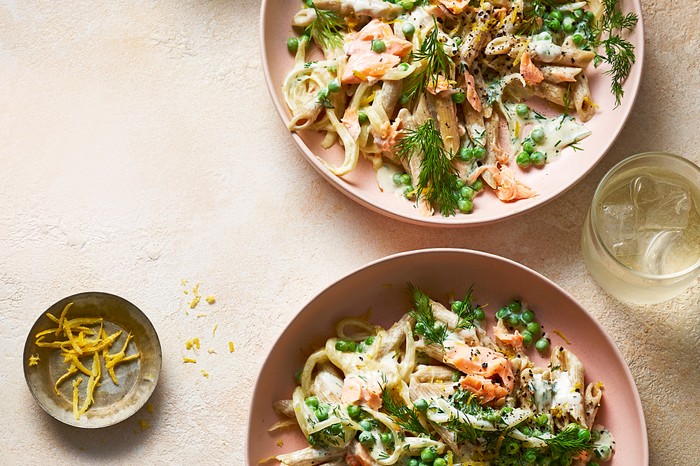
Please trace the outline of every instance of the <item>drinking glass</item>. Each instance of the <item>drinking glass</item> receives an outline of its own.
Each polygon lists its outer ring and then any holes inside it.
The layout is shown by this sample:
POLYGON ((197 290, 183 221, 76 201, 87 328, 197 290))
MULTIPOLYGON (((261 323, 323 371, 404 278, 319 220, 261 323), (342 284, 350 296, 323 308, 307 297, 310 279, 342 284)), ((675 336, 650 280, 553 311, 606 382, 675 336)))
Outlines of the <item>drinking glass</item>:
POLYGON ((700 167, 685 158, 668 153, 650 152, 632 156, 615 165, 602 179, 594 194, 592 204, 584 224, 581 243, 583 257, 590 274, 605 291, 620 300, 636 304, 653 304, 668 300, 680 294, 696 280, 700 271, 700 167))

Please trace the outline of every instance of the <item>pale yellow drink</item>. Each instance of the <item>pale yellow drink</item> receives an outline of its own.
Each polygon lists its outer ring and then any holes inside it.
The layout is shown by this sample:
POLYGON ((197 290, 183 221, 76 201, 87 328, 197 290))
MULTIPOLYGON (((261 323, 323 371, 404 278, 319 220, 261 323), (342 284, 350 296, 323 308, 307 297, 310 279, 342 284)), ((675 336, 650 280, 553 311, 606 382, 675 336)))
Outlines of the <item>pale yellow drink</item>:
POLYGON ((700 267, 700 168, 680 157, 669 154, 641 154, 625 160, 612 169, 601 182, 596 192, 582 234, 582 252, 589 271, 603 289, 621 300, 641 304, 655 303, 669 299, 680 293, 697 279, 700 267))

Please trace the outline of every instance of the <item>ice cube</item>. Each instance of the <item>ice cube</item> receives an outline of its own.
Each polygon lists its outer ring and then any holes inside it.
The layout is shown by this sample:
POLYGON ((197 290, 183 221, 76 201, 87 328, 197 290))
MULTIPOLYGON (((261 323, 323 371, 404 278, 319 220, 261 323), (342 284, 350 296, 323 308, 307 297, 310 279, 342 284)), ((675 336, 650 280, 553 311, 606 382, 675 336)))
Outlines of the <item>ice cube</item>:
POLYGON ((687 227, 692 201, 691 195, 687 188, 672 182, 660 179, 652 175, 641 175, 632 180, 630 187, 632 199, 638 215, 637 226, 640 231, 656 230, 661 231, 682 230, 687 227))
POLYGON ((610 247, 618 243, 624 243, 635 238, 637 233, 637 217, 638 213, 634 206, 630 201, 629 188, 625 185, 613 191, 602 200, 600 206, 600 231, 604 242, 610 247))

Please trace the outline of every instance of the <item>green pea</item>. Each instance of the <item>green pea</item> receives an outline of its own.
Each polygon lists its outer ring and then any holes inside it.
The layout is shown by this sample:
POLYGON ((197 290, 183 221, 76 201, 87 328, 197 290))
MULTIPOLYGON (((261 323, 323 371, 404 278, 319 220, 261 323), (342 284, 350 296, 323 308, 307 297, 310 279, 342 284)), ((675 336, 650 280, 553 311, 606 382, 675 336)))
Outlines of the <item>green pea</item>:
POLYGON ((407 466, 419 466, 419 460, 415 458, 408 459, 407 466))
POLYGON ((510 312, 515 313, 520 313, 522 309, 522 306, 520 302, 516 300, 513 300, 512 302, 508 304, 508 308, 510 312))
POLYGON ((583 428, 578 431, 578 436, 579 440, 583 442, 587 442, 590 441, 591 437, 591 432, 587 429, 583 428))
POLYGON ((599 440, 600 438, 600 431, 596 430, 595 430, 591 432, 591 438, 595 441, 599 440))
POLYGON ((364 124, 369 122, 369 119, 367 114, 363 111, 359 111, 358 114, 358 120, 360 124, 364 124))
POLYGON ((382 53, 386 51, 386 45, 384 41, 375 39, 376 40, 372 40, 371 45, 371 50, 377 53, 382 53))
POLYGON ((595 20, 595 16, 593 12, 589 11, 585 13, 585 21, 590 24, 595 20))
POLYGON ((544 165, 546 161, 546 157, 545 156, 542 152, 538 151, 536 151, 530 155, 530 158, 531 162, 535 165, 540 166, 544 165))
POLYGON ((542 128, 534 128, 530 134, 530 138, 536 143, 541 143, 545 138, 545 134, 542 128))
POLYGON ((329 92, 327 88, 322 88, 318 91, 317 96, 319 101, 326 100, 324 99, 328 98, 329 92))
POLYGON ((452 375, 451 379, 453 382, 457 382, 460 380, 461 376, 462 375, 458 372, 454 372, 452 375))
POLYGON ((402 174, 401 177, 401 183, 404 185, 410 185, 411 181, 411 176, 408 174, 402 174))
POLYGON ((561 10, 555 10, 550 13, 550 18, 555 19, 561 22, 563 20, 564 16, 561 10))
POLYGON ((561 26, 561 24, 559 20, 555 18, 553 18, 546 22, 548 28, 555 32, 560 30, 561 26))
POLYGON ((532 464, 536 462, 538 458, 538 455, 536 451, 537 450, 529 449, 523 453, 522 457, 523 461, 527 464, 532 464))
POLYGON ((346 352, 347 350, 347 342, 344 340, 337 340, 335 343, 335 348, 337 351, 346 352))
POLYGON ((573 16, 576 20, 580 20, 583 18, 584 14, 583 10, 581 9, 577 9, 572 12, 573 16))
POLYGON ((486 149, 482 146, 477 145, 477 146, 472 149, 472 153, 475 159, 483 159, 486 154, 486 149))
POLYGON ((527 152, 529 154, 533 153, 535 150, 534 146, 531 140, 528 137, 522 144, 523 151, 527 152))
POLYGON ((501 414, 508 414, 512 413, 513 409, 513 408, 509 406, 505 406, 500 410, 501 414))
POLYGON ((538 340, 537 341, 535 345, 536 349, 540 352, 544 352, 548 350, 550 344, 548 339, 543 337, 538 340))
POLYGON ((465 93, 460 91, 461 92, 459 92, 452 94, 452 100, 457 104, 462 104, 465 100, 466 98, 465 93))
POLYGON ((483 187, 483 182, 481 179, 477 179, 471 186, 473 190, 478 191, 480 191, 483 187))
POLYGON ((576 46, 580 46, 583 45, 584 41, 585 41, 583 35, 579 33, 575 33, 574 35, 573 33, 572 39, 574 43, 576 46))
POLYGON ((380 433, 380 440, 383 444, 388 445, 392 444, 394 439, 393 435, 389 434, 391 433, 380 433))
POLYGON ((401 62, 398 67, 403 71, 407 71, 409 69, 410 65, 408 63, 404 62, 401 62))
POLYGON ((369 432, 364 431, 359 433, 358 440, 359 442, 364 445, 370 445, 374 443, 375 439, 373 435, 369 432))
POLYGON ((479 321, 483 321, 485 318, 485 314, 483 310, 484 309, 478 308, 474 311, 475 317, 475 319, 479 321))
POLYGON ((328 71, 332 73, 336 73, 337 71, 337 64, 333 63, 333 64, 327 66, 328 71))
POLYGON ((563 20, 562 25, 563 30, 567 33, 572 33, 575 29, 573 18, 569 16, 568 16, 563 20))
POLYGON ((506 318, 510 313, 509 309, 506 307, 501 307, 496 313, 496 318, 500 320, 506 318))
POLYGON ((318 440, 316 435, 314 434, 312 434, 307 437, 308 444, 312 446, 316 446, 318 444, 318 440))
POLYGON ((471 148, 467 146, 462 146, 464 147, 461 147, 458 153, 458 158, 464 161, 469 161, 473 156, 473 152, 471 148))
POLYGON ((402 26, 402 33, 403 31, 405 37, 409 38, 413 35, 415 31, 415 27, 412 23, 408 22, 404 22, 402 26))
POLYGON ((457 203, 458 205, 458 209, 463 213, 470 213, 473 209, 473 202, 467 199, 459 199, 457 203))
POLYGON ((329 82, 328 86, 328 90, 331 92, 338 92, 341 88, 340 81, 339 83, 338 79, 334 79, 329 82))
POLYGON ((520 449, 520 445, 516 440, 509 438, 504 441, 504 448, 507 453, 511 455, 513 455, 517 453, 520 449))
POLYGON ((523 103, 519 103, 516 107, 516 114, 521 117, 526 117, 529 113, 530 109, 527 105, 523 103))
POLYGON ((529 310, 525 310, 521 315, 521 320, 526 324, 534 321, 534 313, 529 310))
POLYGON ((526 330, 522 332, 523 338, 523 345, 526 347, 530 347, 533 341, 533 337, 532 333, 526 330))
POLYGON ((373 423, 370 421, 366 419, 363 420, 359 422, 359 424, 363 431, 369 431, 373 429, 373 423))
POLYGON ((420 456, 422 461, 429 463, 432 463, 438 457, 437 450, 433 447, 427 447, 429 448, 424 448, 421 452, 420 456))
POLYGON ((460 195, 463 199, 472 200, 475 194, 474 190, 471 188, 467 186, 463 186, 460 190, 460 195))
POLYGON ((402 173, 396 173, 392 176, 392 180, 395 186, 399 186, 403 184, 401 180, 402 173))
POLYGON ((428 409, 429 405, 427 401, 426 400, 421 398, 421 399, 416 400, 414 403, 414 407, 419 411, 425 413, 428 409))
POLYGON ((343 427, 341 423, 337 423, 330 426, 329 430, 332 435, 338 435, 342 433, 343 429, 343 427))
POLYGON ((314 408, 318 408, 319 404, 319 399, 315 396, 310 396, 305 399, 305 404, 310 407, 314 408))
POLYGON ((348 352, 352 352, 356 351, 356 343, 352 341, 348 341, 347 344, 347 350, 348 352))
POLYGON ((412 0, 401 0, 400 3, 404 10, 408 11, 414 8, 415 4, 416 3, 412 0))
POLYGON ((516 160, 517 165, 523 168, 529 167, 530 163, 530 155, 527 151, 522 151, 517 155, 516 160))
POLYGON ((296 38, 291 37, 287 41, 287 46, 290 53, 295 54, 298 50, 299 44, 299 40, 296 38))
POLYGON ((447 462, 444 458, 439 457, 435 459, 433 463, 433 466, 447 466, 448 463, 447 462))
POLYGON ((546 414, 542 413, 535 418, 535 423, 539 426, 544 426, 548 424, 549 420, 548 416, 546 414))
POLYGON ((500 415, 495 411, 491 411, 493 412, 489 412, 486 416, 487 421, 488 421, 494 424, 498 423, 501 419, 500 415))
POLYGON ((351 419, 355 419, 359 417, 362 411, 360 407, 356 405, 349 405, 347 408, 347 412, 349 416, 351 419))
POLYGON ((318 408, 315 412, 316 416, 319 421, 324 421, 328 419, 329 415, 328 410, 326 406, 320 406, 318 408))
POLYGON ((451 307, 452 311, 457 313, 461 311, 464 305, 465 304, 461 301, 457 300, 457 301, 452 302, 451 307))
POLYGON ((369 336, 365 339, 364 343, 365 345, 370 346, 374 344, 375 338, 374 336, 369 336))
POLYGON ((453 39, 456 46, 459 47, 461 46, 463 41, 461 37, 458 36, 453 39))
POLYGON ((538 323, 533 321, 527 324, 526 329, 528 331, 534 336, 538 336, 539 335, 541 331, 541 327, 538 323))

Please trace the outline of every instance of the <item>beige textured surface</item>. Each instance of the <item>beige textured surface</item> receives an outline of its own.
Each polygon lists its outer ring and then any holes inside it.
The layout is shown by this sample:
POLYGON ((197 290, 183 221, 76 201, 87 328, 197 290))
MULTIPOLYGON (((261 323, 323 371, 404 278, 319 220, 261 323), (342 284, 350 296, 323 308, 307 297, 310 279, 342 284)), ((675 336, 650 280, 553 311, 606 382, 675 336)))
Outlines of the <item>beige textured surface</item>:
POLYGON ((552 278, 597 316, 626 357, 638 385, 647 420, 652 465, 695 465, 700 457, 700 376, 695 368, 700 364, 700 287, 697 283, 674 302, 649 307, 625 306, 606 296, 588 277, 579 253, 579 233, 594 187, 607 169, 627 155, 656 148, 678 153, 700 163, 700 73, 687 73, 700 59, 700 10, 696 2, 643 1, 647 34, 646 70, 635 111, 617 143, 595 170, 560 199, 525 216, 487 227, 464 230, 432 230, 387 220, 350 201, 318 177, 296 149, 273 108, 262 78, 258 40, 258 0, 75 2, 1 0, 0 7, 0 333, 3 342, 0 369, 0 401, 4 430, 0 438, 0 463, 90 462, 96 464, 176 463, 243 464, 247 411, 256 374, 275 338, 299 308, 326 285, 367 262, 398 251, 437 246, 452 246, 479 249, 512 258, 552 278), (26 334, 37 316, 52 303, 71 293, 93 289, 117 293, 143 308, 161 334, 164 357, 163 375, 152 401, 153 413, 144 410, 117 427, 85 433, 54 422, 34 403, 23 381, 21 353, 26 334), (219 300, 186 315, 187 302, 180 281, 185 278, 219 300), (203 340, 197 365, 181 364, 185 340, 197 335, 203 340), (237 345, 233 355, 225 347, 229 339, 237 345), (138 421, 147 420, 151 427, 141 431, 138 421))

